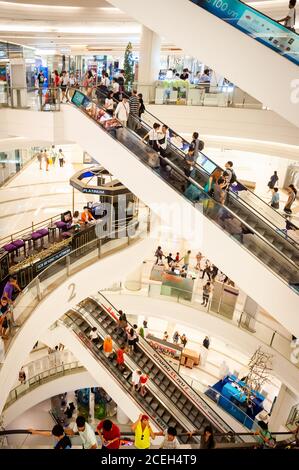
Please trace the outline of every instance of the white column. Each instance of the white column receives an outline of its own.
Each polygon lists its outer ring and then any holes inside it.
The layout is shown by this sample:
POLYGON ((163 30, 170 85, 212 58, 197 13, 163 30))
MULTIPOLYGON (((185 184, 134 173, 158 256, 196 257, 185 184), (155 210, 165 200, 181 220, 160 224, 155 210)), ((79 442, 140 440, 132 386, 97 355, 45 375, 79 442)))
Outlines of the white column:
POLYGON ((128 424, 130 420, 128 417, 124 412, 118 405, 117 407, 117 422, 120 424, 128 424))
POLYGON ((154 100, 154 91, 155 93, 154 83, 158 80, 158 76, 160 68, 160 60, 161 38, 151 30, 142 25, 142 33, 141 38, 139 59, 138 76, 138 91, 143 94, 144 101, 147 102, 154 100))
POLYGON ((21 58, 17 58, 13 59, 10 59, 10 72, 12 92, 13 106, 21 108, 27 106, 27 94, 26 71, 26 67, 25 60, 21 58))

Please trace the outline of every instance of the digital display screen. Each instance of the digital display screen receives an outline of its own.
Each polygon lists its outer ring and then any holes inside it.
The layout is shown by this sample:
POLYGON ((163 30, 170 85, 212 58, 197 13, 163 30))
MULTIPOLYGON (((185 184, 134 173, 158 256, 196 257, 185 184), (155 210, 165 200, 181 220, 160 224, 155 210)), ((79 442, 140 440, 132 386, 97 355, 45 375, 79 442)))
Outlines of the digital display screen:
POLYGON ((72 101, 76 106, 81 107, 79 106, 83 105, 84 99, 86 98, 84 94, 77 90, 76 90, 72 98, 72 101))
POLYGON ((217 165, 210 160, 205 156, 202 154, 201 153, 197 160, 197 163, 209 174, 211 174, 217 167, 217 165))
POLYGON ((283 25, 268 17, 244 3, 238 0, 226 0, 225 2, 220 0, 189 0, 193 3, 197 5, 238 29, 254 39, 295 63, 299 65, 299 35, 287 28, 283 25))

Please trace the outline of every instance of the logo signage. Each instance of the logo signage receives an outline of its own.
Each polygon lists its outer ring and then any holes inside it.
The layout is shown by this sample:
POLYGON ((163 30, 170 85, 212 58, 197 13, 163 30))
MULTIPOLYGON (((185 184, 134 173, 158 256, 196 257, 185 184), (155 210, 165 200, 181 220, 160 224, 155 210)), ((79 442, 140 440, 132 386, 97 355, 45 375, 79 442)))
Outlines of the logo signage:
POLYGON ((53 255, 38 263, 37 262, 36 268, 37 272, 43 269, 59 259, 70 253, 72 250, 72 248, 70 246, 53 255))

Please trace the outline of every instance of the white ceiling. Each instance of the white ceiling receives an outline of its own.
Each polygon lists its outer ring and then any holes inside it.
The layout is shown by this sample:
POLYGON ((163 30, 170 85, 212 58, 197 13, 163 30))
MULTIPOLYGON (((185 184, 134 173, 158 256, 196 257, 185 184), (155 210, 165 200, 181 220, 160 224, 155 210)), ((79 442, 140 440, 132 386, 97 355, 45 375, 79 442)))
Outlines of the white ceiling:
MULTIPOLYGON (((141 25, 121 11, 113 7, 104 0, 0 0, 0 40, 15 42, 20 44, 38 48, 39 51, 50 51, 58 53, 86 54, 105 53, 116 53, 123 52, 129 40, 133 43, 134 50, 138 50, 140 39, 141 25)), ((271 0, 257 1, 247 0, 250 4, 276 19, 284 15, 287 10, 288 0, 271 0)), ((166 39, 162 38, 162 49, 167 50, 176 50, 175 45, 168 43, 166 39)))

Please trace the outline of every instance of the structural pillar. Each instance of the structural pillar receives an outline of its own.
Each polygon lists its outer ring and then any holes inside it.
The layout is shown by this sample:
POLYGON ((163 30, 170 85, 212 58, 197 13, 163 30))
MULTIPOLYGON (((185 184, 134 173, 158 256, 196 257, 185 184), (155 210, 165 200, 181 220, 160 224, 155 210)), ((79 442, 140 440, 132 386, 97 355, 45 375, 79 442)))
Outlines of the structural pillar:
POLYGON ((139 59, 138 74, 138 92, 142 93, 144 101, 147 103, 154 100, 155 94, 155 83, 158 79, 160 68, 160 60, 161 38, 151 30, 142 25, 142 33, 141 38, 139 59))
POLYGON ((125 281, 124 284, 126 289, 133 291, 137 291, 141 289, 142 285, 142 269, 143 265, 142 264, 139 266, 127 276, 125 281))
POLYGON ((26 66, 24 58, 11 58, 10 61, 10 68, 11 86, 12 90, 11 92, 12 102, 12 106, 16 108, 23 108, 27 107, 27 94, 26 71, 26 66))
POLYGON ((252 332, 255 332, 254 325, 255 327, 255 317, 259 310, 259 306, 251 297, 247 296, 245 302, 242 314, 241 321, 241 326, 252 332))

